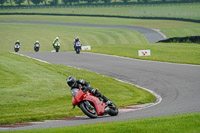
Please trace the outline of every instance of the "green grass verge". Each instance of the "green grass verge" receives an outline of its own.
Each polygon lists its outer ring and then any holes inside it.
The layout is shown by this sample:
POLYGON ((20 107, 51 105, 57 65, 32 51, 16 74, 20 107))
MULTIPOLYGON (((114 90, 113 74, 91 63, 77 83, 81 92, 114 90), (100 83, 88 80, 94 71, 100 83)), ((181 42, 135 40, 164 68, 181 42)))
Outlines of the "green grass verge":
POLYGON ((187 44, 183 43, 167 44, 157 43, 159 44, 150 44, 152 45, 145 44, 147 45, 137 44, 123 45, 107 46, 101 47, 97 46, 93 47, 92 53, 93 52, 115 55, 121 56, 134 58, 146 60, 150 60, 166 62, 179 63, 183 63, 196 64, 200 65, 200 45, 198 44, 187 44), (140 49, 150 49, 151 51, 151 56, 141 57, 138 56, 138 50, 142 50, 140 49))
POLYGON ((38 21, 57 22, 62 22, 77 23, 94 24, 98 24, 123 25, 140 26, 154 29, 158 29, 162 32, 168 37, 178 37, 191 36, 200 35, 200 24, 198 23, 186 22, 167 20, 155 20, 147 19, 149 20, 133 19, 111 18, 91 17, 83 17, 55 16, 42 16, 22 15, 7 15, 9 16, 4 15, 0 15, 0 19, 1 21, 8 20, 12 21, 13 20, 20 20, 31 21, 29 20, 38 21))
POLYGON ((65 79, 70 75, 74 75, 79 79, 80 78, 84 79, 92 83, 92 87, 99 88, 100 91, 113 101, 115 102, 118 107, 137 104, 146 103, 155 101, 155 97, 151 94, 145 91, 133 86, 129 84, 119 82, 114 79, 87 71, 73 68, 62 65, 49 64, 40 62, 32 59, 9 53, 5 52, 0 52, 0 84, 1 82, 0 91, 0 124, 9 124, 23 122, 35 121, 39 121, 47 119, 51 119, 65 117, 70 117, 78 115, 83 115, 83 113, 77 108, 73 110, 72 107, 70 88, 67 85, 65 79))
MULTIPOLYGON (((53 49, 51 45, 53 39, 57 36, 59 36, 62 43, 61 51, 73 51, 73 46, 72 44, 74 37, 79 36, 84 46, 85 45, 92 45, 92 52, 123 56, 128 57, 148 60, 152 60, 170 62, 186 63, 193 64, 200 64, 200 53, 199 55, 200 48, 200 44, 193 44, 189 43, 185 44, 177 43, 168 43, 148 44, 143 36, 137 32, 130 30, 121 29, 113 28, 102 28, 80 27, 76 27, 53 25, 31 24, 11 24, 1 23, 0 26, 1 29, 0 34, 2 38, 5 38, 0 40, 1 50, 8 51, 13 51, 13 43, 18 39, 22 42, 22 46, 20 51, 33 51, 33 43, 37 40, 39 40, 41 44, 41 51, 50 51, 53 49), (139 57, 137 52, 142 49, 151 49, 152 55, 148 57, 139 57)), ((102 18, 67 17, 47 16, 0 16, 0 20, 36 20, 54 22, 70 22, 104 24, 112 24, 135 25, 148 27, 158 29, 162 27, 161 31, 165 31, 169 37, 173 36, 196 35, 200 35, 200 28, 198 28, 200 24, 194 23, 176 21, 144 20, 121 19, 107 18, 108 19, 102 18)))
POLYGON ((144 17, 163 17, 180 18, 199 19, 200 19, 200 3, 189 3, 185 4, 171 4, 143 5, 116 6, 98 6, 74 7, 64 7, 60 8, 60 7, 55 8, 55 7, 51 8, 47 7, 35 8, 31 8, 23 9, 25 8, 6 9, 2 9, 1 8, 0 13, 49 13, 68 14, 80 14, 99 15, 112 15, 125 16, 144 17))
POLYGON ((158 133, 199 133, 200 131, 200 113, 196 113, 194 114, 186 114, 170 116, 165 117, 153 118, 149 118, 137 120, 132 120, 120 122, 109 122, 97 124, 84 125, 78 126, 68 127, 58 128, 40 129, 20 131, 9 131, 8 133, 59 133, 69 132, 78 133, 103 133, 101 132, 108 133, 158 133))
POLYGON ((0 44, 2 47, 1 51, 13 51, 14 43, 16 40, 20 40, 20 41, 22 45, 20 51, 33 51, 33 45, 37 39, 41 43, 41 47, 40 51, 50 51, 53 49, 52 44, 56 36, 59 36, 60 40, 62 44, 61 49, 62 51, 73 50, 73 42, 75 37, 79 36, 81 40, 81 42, 85 45, 97 46, 110 45, 118 43, 120 44, 141 43, 147 43, 144 37, 135 31, 122 29, 108 28, 100 28, 78 27, 62 26, 56 25, 34 24, 6 24, 2 23, 4 24, 0 24, 0 28, 1 28, 0 34, 4 39, 1 40, 0 44), (128 39, 131 38, 133 37, 136 39, 128 39))

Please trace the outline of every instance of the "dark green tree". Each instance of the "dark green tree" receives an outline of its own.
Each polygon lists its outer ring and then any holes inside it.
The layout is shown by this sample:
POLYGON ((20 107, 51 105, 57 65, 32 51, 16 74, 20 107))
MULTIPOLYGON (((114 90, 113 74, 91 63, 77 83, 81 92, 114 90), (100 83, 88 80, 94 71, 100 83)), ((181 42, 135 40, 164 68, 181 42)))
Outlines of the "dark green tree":
POLYGON ((25 0, 14 0, 15 3, 20 6, 21 4, 22 2, 23 4, 25 0))
POLYGON ((72 3, 76 3, 74 2, 79 3, 79 0, 62 0, 62 1, 65 5, 68 4, 72 5, 72 3))
POLYGON ((5 0, 0 0, 1 7, 6 1, 7 0, 5 0))
POLYGON ((11 7, 12 5, 13 0, 9 0, 11 7))
POLYGON ((123 0, 123 3, 126 3, 130 0, 123 0))
POLYGON ((7 0, 0 0, 1 7, 7 0))
POLYGON ((58 0, 51 0, 53 1, 49 1, 50 5, 54 5, 54 6, 58 5, 58 0))
POLYGON ((37 5, 43 2, 45 0, 31 0, 33 4, 37 5))
POLYGON ((105 3, 110 3, 112 1, 110 0, 100 0, 103 1, 105 3))
POLYGON ((90 4, 94 2, 97 2, 99 0, 82 0, 80 1, 85 1, 90 4))
POLYGON ((148 3, 148 0, 142 0, 145 2, 143 3, 148 3))
POLYGON ((27 0, 28 5, 30 5, 30 0, 27 0))

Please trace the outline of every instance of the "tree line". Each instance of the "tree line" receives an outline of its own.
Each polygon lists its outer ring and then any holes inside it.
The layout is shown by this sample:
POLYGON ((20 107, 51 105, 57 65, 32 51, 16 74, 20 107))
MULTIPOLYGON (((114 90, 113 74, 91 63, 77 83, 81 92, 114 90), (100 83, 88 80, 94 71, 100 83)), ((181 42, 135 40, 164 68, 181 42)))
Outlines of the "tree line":
MULTIPOLYGON (((183 3, 196 2, 200 2, 200 0, 156 0, 158 1, 152 0, 134 0, 136 1, 130 0, 61 0, 63 5, 81 5, 94 4, 92 5, 99 4, 120 4, 137 3, 183 3)), ((36 5, 36 6, 40 4, 47 5, 51 5, 55 6, 59 4, 58 0, 0 0, 0 3, 2 7, 5 3, 9 3, 12 7, 14 3, 19 6, 20 6, 26 1, 27 1, 27 5, 30 5, 31 3, 31 2, 36 5)))

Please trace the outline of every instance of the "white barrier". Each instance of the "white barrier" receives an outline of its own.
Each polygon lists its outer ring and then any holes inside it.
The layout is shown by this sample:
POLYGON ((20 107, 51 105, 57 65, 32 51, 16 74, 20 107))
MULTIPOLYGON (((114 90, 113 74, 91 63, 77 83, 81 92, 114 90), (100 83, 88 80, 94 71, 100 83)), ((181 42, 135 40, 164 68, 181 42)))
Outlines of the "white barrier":
POLYGON ((138 56, 150 56, 151 54, 151 50, 138 50, 138 56))
POLYGON ((91 46, 82 46, 81 49, 84 50, 91 50, 91 46))

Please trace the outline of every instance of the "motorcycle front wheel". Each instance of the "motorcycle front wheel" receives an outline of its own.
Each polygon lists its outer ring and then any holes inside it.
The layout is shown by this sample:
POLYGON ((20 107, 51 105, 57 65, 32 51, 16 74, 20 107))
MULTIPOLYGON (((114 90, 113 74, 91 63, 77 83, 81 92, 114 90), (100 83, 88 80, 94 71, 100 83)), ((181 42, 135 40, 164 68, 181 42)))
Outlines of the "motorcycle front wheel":
POLYGON ((14 51, 17 52, 19 51, 19 48, 15 48, 14 51))
POLYGON ((76 49, 76 54, 80 54, 80 49, 76 49))
POLYGON ((118 115, 118 111, 119 113, 117 106, 113 103, 107 107, 111 108, 110 109, 108 113, 110 116, 114 116, 118 115))
POLYGON ((93 105, 93 108, 92 109, 88 107, 87 106, 84 102, 81 102, 79 106, 81 110, 82 110, 84 114, 91 118, 97 118, 98 114, 97 116, 97 112, 94 105, 91 103, 90 103, 92 107, 93 105))

